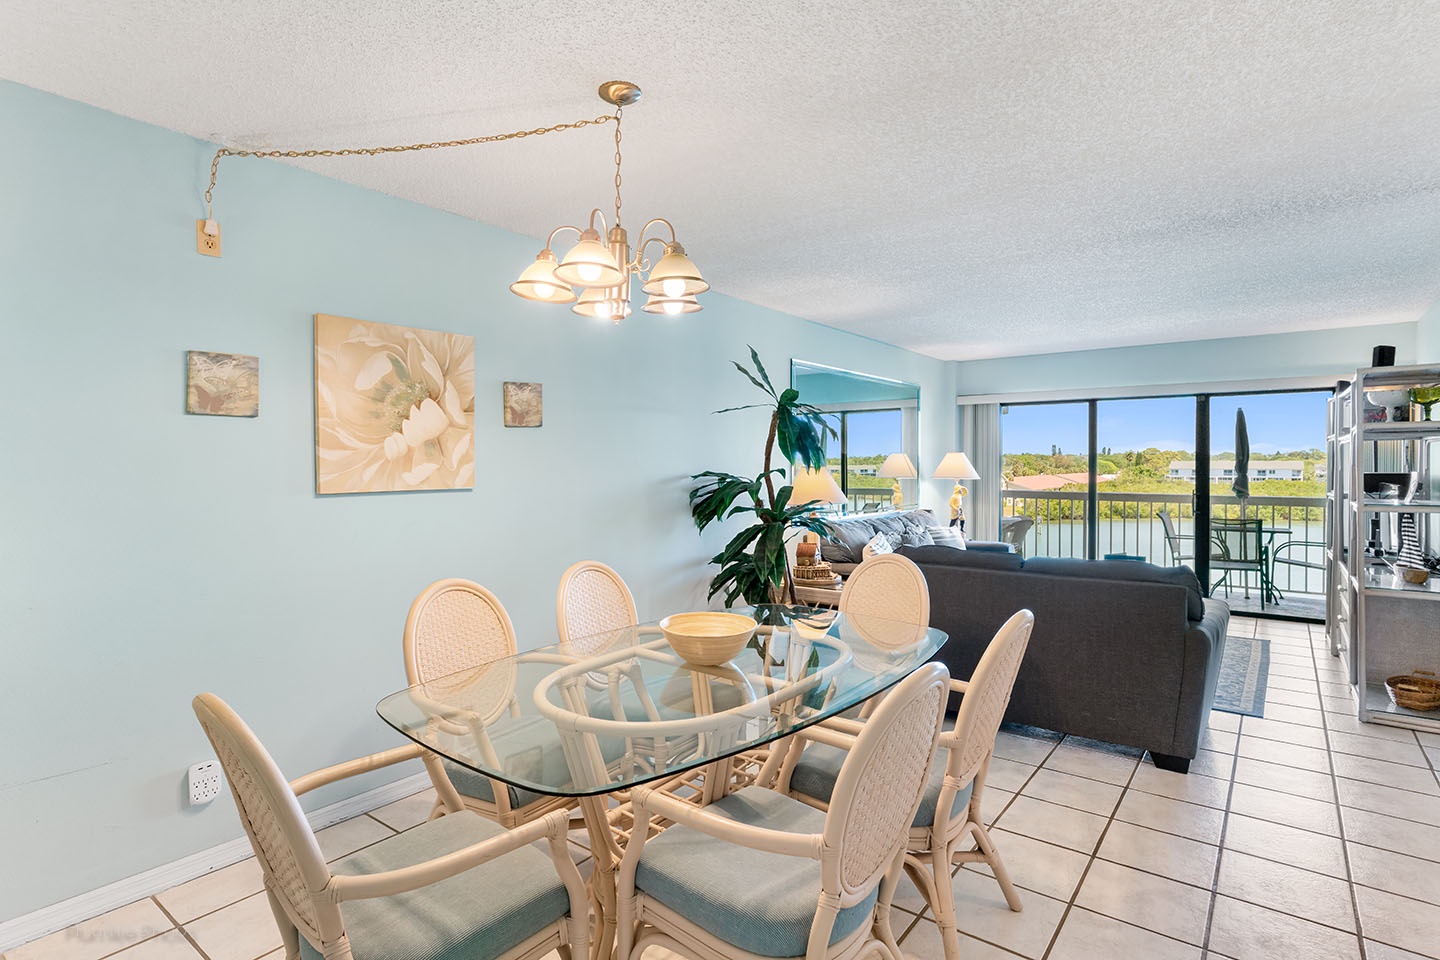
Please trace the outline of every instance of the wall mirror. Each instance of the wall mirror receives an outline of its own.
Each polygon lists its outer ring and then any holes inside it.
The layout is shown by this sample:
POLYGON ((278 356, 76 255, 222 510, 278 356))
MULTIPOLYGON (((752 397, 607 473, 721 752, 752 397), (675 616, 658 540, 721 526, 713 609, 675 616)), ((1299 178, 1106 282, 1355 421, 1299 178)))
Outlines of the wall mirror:
POLYGON ((801 401, 823 409, 837 436, 827 440, 827 456, 832 475, 846 496, 848 512, 877 512, 892 509, 894 486, 898 481, 903 507, 914 507, 918 502, 919 479, 916 475, 922 464, 919 448, 919 385, 799 360, 791 360, 791 386, 799 391, 801 401))

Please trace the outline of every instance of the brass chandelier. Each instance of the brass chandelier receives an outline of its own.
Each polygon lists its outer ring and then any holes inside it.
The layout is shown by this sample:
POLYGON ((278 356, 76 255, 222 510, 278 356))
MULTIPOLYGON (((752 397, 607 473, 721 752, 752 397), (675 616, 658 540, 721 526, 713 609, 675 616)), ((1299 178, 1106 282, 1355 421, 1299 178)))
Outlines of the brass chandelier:
POLYGON ((677 239, 673 225, 665 218, 652 218, 640 229, 633 258, 627 232, 621 224, 621 139, 621 116, 624 108, 641 98, 640 87, 625 81, 608 81, 599 88, 600 97, 615 107, 615 217, 608 229, 602 210, 592 209, 587 228, 566 225, 555 228, 535 260, 509 288, 513 293, 526 299, 548 303, 571 304, 574 314, 619 322, 631 314, 631 278, 638 274, 642 279, 641 290, 649 296, 642 308, 647 313, 670 315, 693 313, 703 308, 696 297, 710 288, 677 239), (556 237, 571 230, 580 238, 558 262, 553 249, 556 237), (652 265, 645 258, 645 250, 653 243, 663 244, 663 255, 652 265), (656 223, 668 229, 669 237, 644 235, 656 223))

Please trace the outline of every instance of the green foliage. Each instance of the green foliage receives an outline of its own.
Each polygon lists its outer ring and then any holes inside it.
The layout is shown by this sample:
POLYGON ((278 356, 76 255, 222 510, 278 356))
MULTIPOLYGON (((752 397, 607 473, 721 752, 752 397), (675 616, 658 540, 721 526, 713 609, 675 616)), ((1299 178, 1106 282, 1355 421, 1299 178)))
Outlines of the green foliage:
POLYGON ((710 470, 691 476, 698 483, 689 494, 692 518, 701 532, 712 523, 743 514, 752 514, 756 521, 737 533, 712 561, 721 567, 710 583, 709 598, 723 592, 727 608, 740 598, 751 604, 768 602, 772 588, 791 588, 784 539, 787 528, 797 526, 824 533, 822 521, 810 515, 814 502, 790 505, 791 485, 775 488, 772 477, 785 471, 771 466, 772 453, 777 445, 787 464, 799 463, 813 470, 826 466, 825 440, 837 434, 824 420, 820 408, 799 402, 799 393, 792 388, 776 392, 754 347, 750 348, 754 372, 735 361, 736 369, 769 397, 771 402, 728 408, 717 413, 761 407, 772 409, 762 471, 754 479, 710 470))

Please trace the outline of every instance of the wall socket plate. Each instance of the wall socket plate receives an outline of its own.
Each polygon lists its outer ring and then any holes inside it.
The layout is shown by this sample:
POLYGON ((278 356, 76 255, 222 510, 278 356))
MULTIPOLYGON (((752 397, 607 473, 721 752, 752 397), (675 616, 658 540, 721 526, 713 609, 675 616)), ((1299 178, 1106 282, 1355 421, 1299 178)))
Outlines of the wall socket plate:
POLYGON ((211 759, 194 764, 188 770, 188 786, 190 805, 195 806, 207 804, 219 796, 224 784, 223 772, 217 760, 211 759))
POLYGON ((196 237, 197 253, 217 258, 221 257, 221 236, 218 222, 211 220, 196 220, 196 237))

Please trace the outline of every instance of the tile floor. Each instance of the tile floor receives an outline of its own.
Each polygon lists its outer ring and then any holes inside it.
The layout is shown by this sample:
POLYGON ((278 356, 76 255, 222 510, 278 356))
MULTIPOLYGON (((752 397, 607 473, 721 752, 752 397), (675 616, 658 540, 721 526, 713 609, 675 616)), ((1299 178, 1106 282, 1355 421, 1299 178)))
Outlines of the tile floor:
MULTIPOLYGON (((965 960, 1059 960, 1143 958, 1162 960, 1292 960, 1407 960, 1440 957, 1440 736, 1356 723, 1338 662, 1328 657, 1319 627, 1235 618, 1232 635, 1253 634, 1271 641, 1271 663, 1265 719, 1215 713, 1189 777, 1161 772, 1132 752, 1020 730, 1001 733, 984 803, 995 839, 1023 895, 1024 911, 1011 914, 985 869, 970 865, 956 872, 956 891, 965 960)), ((255 862, 248 860, 8 952, 3 960, 273 960, 282 956, 255 862)), ((321 848, 334 859, 423 821, 431 802, 428 791, 320 832, 321 848)), ((916 891, 905 881, 897 901, 905 951, 920 960, 941 960, 941 940, 916 891)))

